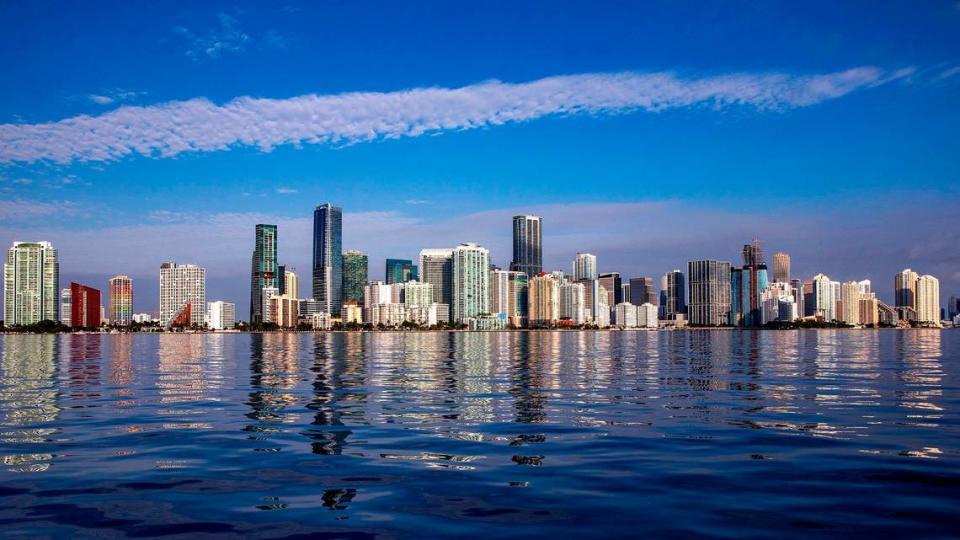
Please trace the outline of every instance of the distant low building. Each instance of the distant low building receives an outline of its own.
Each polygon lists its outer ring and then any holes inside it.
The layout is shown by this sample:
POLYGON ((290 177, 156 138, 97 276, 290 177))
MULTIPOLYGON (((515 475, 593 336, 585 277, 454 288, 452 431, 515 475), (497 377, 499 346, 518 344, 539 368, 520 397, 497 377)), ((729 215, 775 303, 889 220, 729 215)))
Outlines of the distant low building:
POLYGON ((207 303, 207 322, 210 329, 217 330, 222 330, 233 329, 236 321, 235 316, 235 304, 223 301, 216 301, 207 303))

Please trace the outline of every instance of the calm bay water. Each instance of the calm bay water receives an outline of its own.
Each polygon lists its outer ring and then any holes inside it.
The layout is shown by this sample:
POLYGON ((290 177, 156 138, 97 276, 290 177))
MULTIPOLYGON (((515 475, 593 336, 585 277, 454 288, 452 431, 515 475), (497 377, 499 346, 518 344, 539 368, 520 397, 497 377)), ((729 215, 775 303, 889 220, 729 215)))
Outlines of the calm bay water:
POLYGON ((76 537, 213 536, 362 538, 488 536, 492 538, 690 536, 726 538, 891 536, 946 537, 960 533, 959 331, 908 331, 407 333, 403 334, 260 334, 0 336, 0 532, 11 537, 76 537))

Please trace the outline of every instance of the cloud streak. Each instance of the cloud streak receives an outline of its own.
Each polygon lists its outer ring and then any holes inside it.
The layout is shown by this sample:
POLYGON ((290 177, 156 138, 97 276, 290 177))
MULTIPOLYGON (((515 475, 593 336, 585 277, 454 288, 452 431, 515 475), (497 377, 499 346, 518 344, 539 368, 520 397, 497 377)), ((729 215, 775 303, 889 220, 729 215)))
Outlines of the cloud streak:
POLYGON ((278 145, 325 144, 341 145, 524 122, 547 116, 587 114, 613 114, 640 111, 657 112, 675 108, 702 107, 719 110, 743 106, 762 111, 779 111, 808 106, 909 76, 911 69, 889 72, 873 67, 859 67, 839 72, 801 76, 778 73, 742 73, 694 78, 667 72, 564 75, 523 83, 492 81, 456 88, 421 88, 392 92, 358 92, 330 95, 306 95, 284 99, 240 97, 219 106, 204 98, 145 106, 125 106, 97 116, 83 115, 48 123, 0 125, 0 163, 112 161, 135 155, 165 158, 189 152, 222 151, 236 146, 255 147, 267 153, 278 145))

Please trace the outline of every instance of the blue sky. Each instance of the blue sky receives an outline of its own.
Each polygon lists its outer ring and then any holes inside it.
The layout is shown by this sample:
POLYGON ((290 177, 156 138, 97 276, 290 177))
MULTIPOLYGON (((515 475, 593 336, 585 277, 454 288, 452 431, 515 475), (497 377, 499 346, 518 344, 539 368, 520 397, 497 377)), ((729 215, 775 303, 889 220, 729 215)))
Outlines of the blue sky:
POLYGON ((960 6, 957 2, 689 3, 415 3, 315 2, 274 7, 263 3, 31 3, 0 6, 0 61, 7 81, 0 88, 0 241, 51 239, 61 250, 63 280, 80 279, 102 287, 111 273, 128 273, 138 280, 136 309, 155 310, 156 270, 165 259, 208 266, 210 296, 236 301, 245 313, 247 264, 255 222, 280 223, 281 259, 309 272, 309 216, 315 204, 338 203, 346 211, 345 245, 369 252, 372 278, 382 277, 384 257, 414 258, 419 249, 476 240, 492 248, 495 263, 509 263, 509 215, 537 211, 545 216, 545 258, 550 267, 566 269, 577 250, 597 253, 601 269, 632 275, 659 275, 693 258, 714 257, 737 261, 740 246, 758 236, 769 250, 791 251, 799 278, 822 271, 839 280, 871 278, 882 297, 891 297, 893 272, 907 266, 940 277, 943 297, 960 293, 956 222, 960 165, 960 6))

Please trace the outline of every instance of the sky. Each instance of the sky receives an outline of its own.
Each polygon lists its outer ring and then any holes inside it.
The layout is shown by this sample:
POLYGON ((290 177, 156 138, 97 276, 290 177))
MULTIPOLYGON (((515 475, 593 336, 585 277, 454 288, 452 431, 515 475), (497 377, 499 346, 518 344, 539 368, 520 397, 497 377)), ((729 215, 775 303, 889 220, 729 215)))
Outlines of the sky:
POLYGON ((327 201, 344 209, 344 246, 369 253, 371 279, 383 279, 385 257, 416 259, 420 249, 476 242, 490 248, 493 262, 506 268, 511 258, 511 215, 543 215, 545 268, 569 271, 576 252, 595 253, 600 270, 630 276, 659 276, 694 259, 713 258, 739 263, 742 245, 759 238, 769 261, 776 250, 792 254, 794 278, 808 279, 820 271, 839 281, 871 279, 881 298, 892 301, 894 273, 906 267, 940 278, 942 301, 960 292, 960 228, 960 2, 484 2, 467 5, 448 2, 115 2, 61 3, 0 3, 0 167, 0 242, 50 240, 60 252, 62 287, 74 280, 99 288, 115 273, 134 277, 135 311, 156 311, 159 265, 167 260, 207 267, 208 299, 235 301, 240 315, 248 311, 249 265, 256 223, 278 224, 280 260, 302 275, 301 296, 309 296, 312 209, 327 201))

